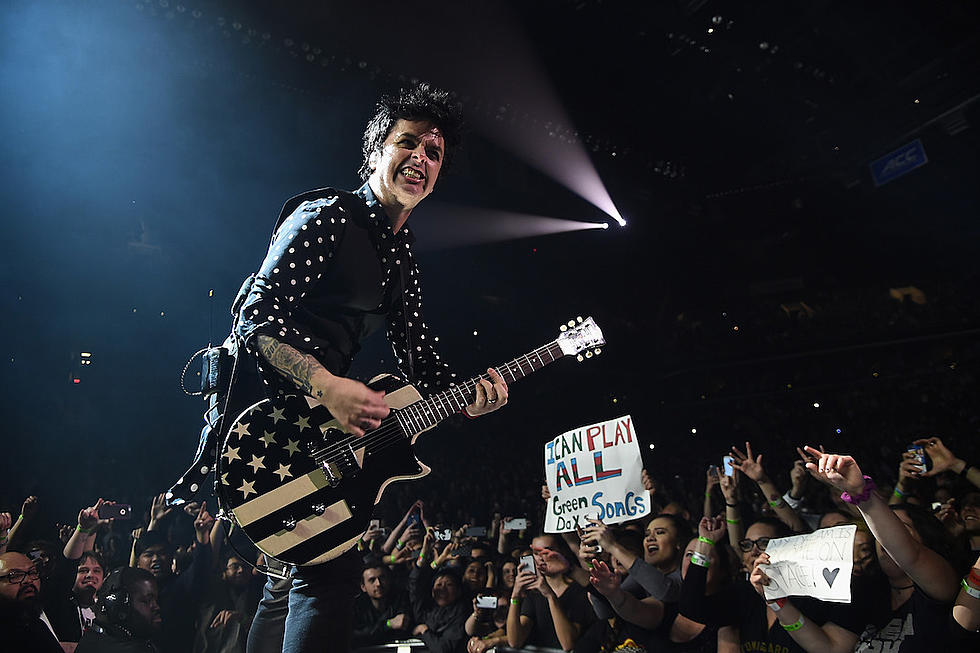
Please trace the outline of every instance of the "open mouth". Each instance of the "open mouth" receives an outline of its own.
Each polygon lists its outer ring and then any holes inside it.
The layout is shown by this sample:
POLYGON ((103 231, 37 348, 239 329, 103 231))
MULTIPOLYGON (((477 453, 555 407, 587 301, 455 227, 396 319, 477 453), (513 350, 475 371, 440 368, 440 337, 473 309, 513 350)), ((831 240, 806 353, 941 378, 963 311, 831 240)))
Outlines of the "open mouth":
POLYGON ((399 171, 409 182, 417 184, 423 182, 425 178, 424 174, 419 170, 412 167, 406 166, 399 171))

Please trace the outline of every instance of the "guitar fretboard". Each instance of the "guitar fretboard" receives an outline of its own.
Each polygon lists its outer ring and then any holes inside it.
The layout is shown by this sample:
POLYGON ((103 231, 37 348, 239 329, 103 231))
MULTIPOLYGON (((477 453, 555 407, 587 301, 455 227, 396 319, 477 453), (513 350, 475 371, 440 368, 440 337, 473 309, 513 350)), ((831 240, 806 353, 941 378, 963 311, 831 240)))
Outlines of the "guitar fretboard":
MULTIPOLYGON (((453 386, 444 391, 405 407, 398 414, 398 418, 407 435, 411 437, 437 424, 444 419, 463 410, 465 406, 472 404, 476 398, 476 387, 481 379, 489 379, 489 375, 483 374, 453 386)), ((495 367, 505 381, 512 384, 562 357, 563 353, 558 341, 553 341, 513 360, 495 367)))

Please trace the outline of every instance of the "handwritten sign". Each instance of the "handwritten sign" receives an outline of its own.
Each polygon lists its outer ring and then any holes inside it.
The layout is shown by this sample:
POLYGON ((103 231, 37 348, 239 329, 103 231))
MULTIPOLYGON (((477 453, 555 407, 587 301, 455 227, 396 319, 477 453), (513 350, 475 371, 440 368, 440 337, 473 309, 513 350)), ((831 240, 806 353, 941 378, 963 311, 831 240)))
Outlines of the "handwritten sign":
POLYGON ((818 530, 814 533, 770 540, 766 552, 770 558, 770 564, 763 569, 772 582, 765 589, 765 599, 771 600, 788 596, 808 596, 826 601, 850 603, 851 599, 850 585, 853 562, 853 542, 857 526, 852 524, 818 530))
POLYGON ((597 518, 609 525, 642 517, 650 513, 651 505, 649 492, 643 488, 641 480, 642 465, 639 446, 631 416, 622 417, 568 431, 549 442, 544 446, 545 474, 551 494, 546 511, 545 532, 554 533, 572 531, 589 523, 586 517, 597 518))

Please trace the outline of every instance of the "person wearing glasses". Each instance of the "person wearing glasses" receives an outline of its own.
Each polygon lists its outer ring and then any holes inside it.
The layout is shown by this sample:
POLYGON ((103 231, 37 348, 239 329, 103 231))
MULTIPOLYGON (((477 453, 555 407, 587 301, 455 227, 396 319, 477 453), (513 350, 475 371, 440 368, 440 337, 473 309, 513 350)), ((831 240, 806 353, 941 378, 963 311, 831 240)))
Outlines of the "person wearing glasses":
POLYGON ((17 651, 30 651, 34 653, 63 653, 63 649, 54 634, 40 618, 42 610, 40 600, 41 583, 39 571, 34 563, 25 555, 15 552, 0 553, 0 641, 4 650, 17 651))
MULTIPOLYGON (((694 629, 704 625, 709 630, 717 627, 717 650, 721 653, 734 653, 738 651, 778 651, 786 653, 809 652, 845 653, 852 650, 863 627, 863 615, 848 605, 828 603, 804 597, 770 603, 760 600, 757 592, 761 586, 758 578, 752 577, 752 582, 744 577, 728 587, 712 592, 707 575, 700 570, 689 584, 686 578, 679 611, 694 629), (803 620, 824 635, 821 639, 822 648, 808 648, 800 644, 789 629, 783 627, 777 617, 777 612, 787 606, 788 611, 805 616, 803 620)), ((744 568, 750 571, 757 569, 757 561, 764 558, 770 540, 791 535, 789 528, 781 521, 771 518, 762 518, 749 526, 737 543, 744 568)), ((703 520, 699 527, 699 538, 693 545, 688 575, 694 564, 707 568, 721 562, 721 553, 712 550, 720 544, 725 531, 718 520, 703 520)))

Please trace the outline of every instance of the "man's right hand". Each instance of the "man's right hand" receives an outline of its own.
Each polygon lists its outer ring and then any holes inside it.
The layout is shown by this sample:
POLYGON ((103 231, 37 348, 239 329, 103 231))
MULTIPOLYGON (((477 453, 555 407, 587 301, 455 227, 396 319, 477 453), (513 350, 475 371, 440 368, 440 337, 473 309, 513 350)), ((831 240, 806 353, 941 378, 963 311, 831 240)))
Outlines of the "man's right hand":
POLYGON ((408 618, 406 614, 402 613, 397 615, 389 620, 389 625, 390 629, 395 630, 405 630, 408 625, 408 618))
POLYGON ((324 385, 317 384, 313 389, 313 397, 328 409, 333 417, 340 423, 342 429, 357 437, 362 437, 366 431, 378 428, 382 419, 388 416, 390 409, 384 401, 385 392, 372 390, 362 383, 348 378, 333 376, 324 385))

